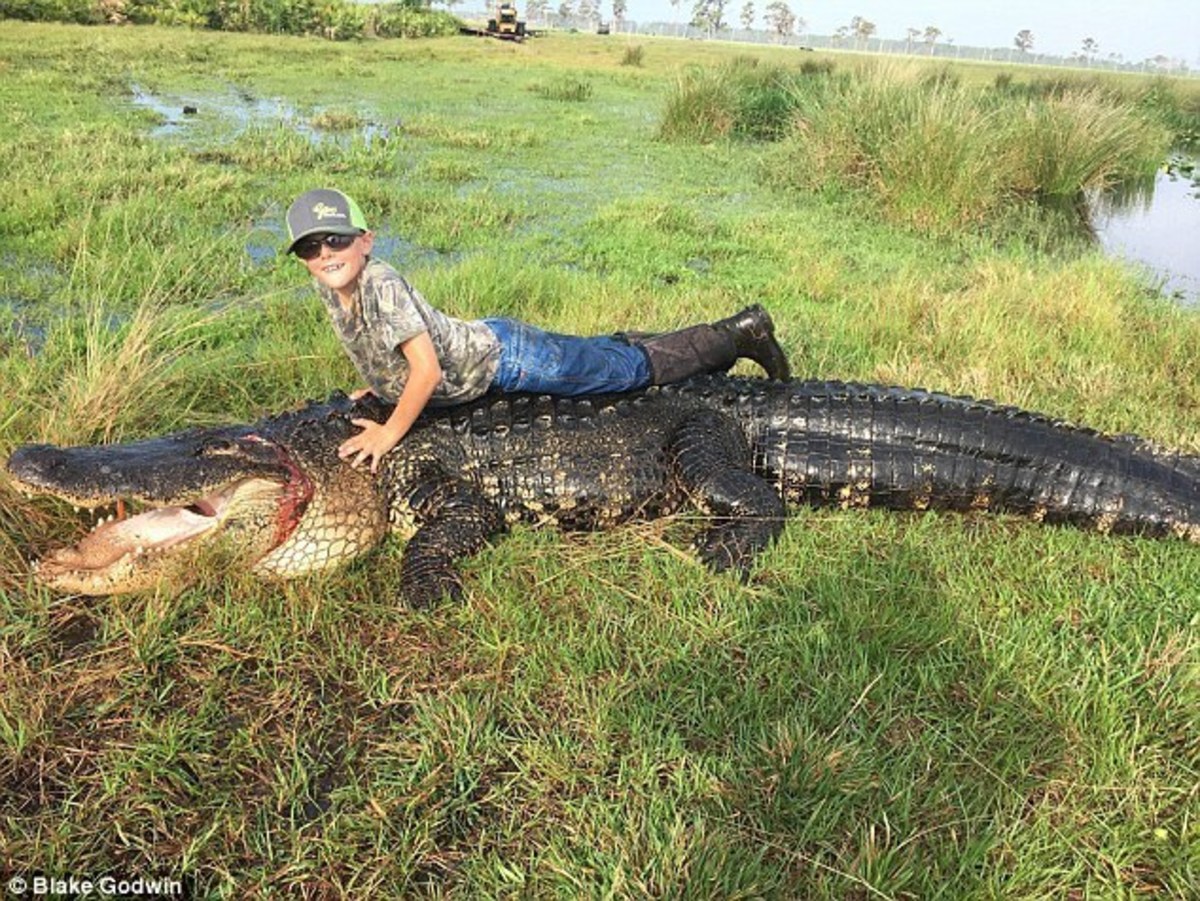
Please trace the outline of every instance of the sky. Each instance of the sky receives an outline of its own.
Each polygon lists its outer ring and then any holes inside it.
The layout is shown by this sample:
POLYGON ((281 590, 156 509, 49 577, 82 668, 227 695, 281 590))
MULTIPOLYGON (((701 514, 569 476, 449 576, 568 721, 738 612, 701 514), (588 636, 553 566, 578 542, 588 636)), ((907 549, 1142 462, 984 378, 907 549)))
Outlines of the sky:
MULTIPOLYGON (((1084 38, 1093 38, 1099 46, 1098 57, 1119 53, 1126 62, 1137 62, 1160 55, 1185 61, 1192 69, 1200 68, 1200 0, 785 0, 794 14, 806 20, 811 33, 829 35, 858 15, 877 25, 876 37, 903 40, 908 28, 938 27, 942 33, 939 44, 949 39, 961 46, 1009 48, 1018 32, 1027 28, 1034 36, 1033 52, 1069 56, 1080 51, 1084 38)), ((667 0, 627 0, 627 17, 636 21, 687 21, 695 0, 680 0, 676 8, 667 0)), ((746 0, 727 0, 726 20, 736 24, 746 0)), ((771 0, 753 0, 760 17, 771 0)), ((601 0, 601 9, 607 11, 610 0, 601 0)))

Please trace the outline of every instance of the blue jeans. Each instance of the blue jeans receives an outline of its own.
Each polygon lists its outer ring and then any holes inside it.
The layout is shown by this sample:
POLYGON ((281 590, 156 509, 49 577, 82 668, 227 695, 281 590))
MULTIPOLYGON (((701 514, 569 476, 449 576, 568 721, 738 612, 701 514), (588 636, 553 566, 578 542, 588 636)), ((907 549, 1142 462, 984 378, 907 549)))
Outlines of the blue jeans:
POLYGON ((649 361, 644 351, 638 347, 609 336, 581 337, 548 332, 514 319, 484 319, 501 343, 499 367, 493 385, 505 391, 519 391, 568 396, 634 390, 650 384, 649 361))

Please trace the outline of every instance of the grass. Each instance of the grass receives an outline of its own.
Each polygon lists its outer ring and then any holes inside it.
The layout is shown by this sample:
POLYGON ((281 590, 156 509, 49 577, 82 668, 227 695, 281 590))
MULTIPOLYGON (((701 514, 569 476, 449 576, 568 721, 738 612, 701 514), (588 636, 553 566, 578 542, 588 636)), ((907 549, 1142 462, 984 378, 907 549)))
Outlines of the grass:
POLYGON ((645 52, 644 46, 635 44, 630 44, 626 46, 621 59, 621 65, 640 67, 643 63, 645 52))
POLYGON ((590 99, 593 93, 593 86, 585 80, 569 75, 564 75, 549 83, 532 85, 532 90, 537 94, 545 99, 563 102, 582 103, 590 99))
POLYGON ((803 67, 762 63, 758 57, 735 57, 719 67, 690 67, 679 77, 665 105, 658 136, 669 141, 711 142, 733 137, 777 141, 764 159, 763 178, 770 185, 813 192, 851 191, 869 199, 889 220, 947 235, 982 226, 995 233, 997 217, 1021 220, 1034 202, 1050 202, 1060 208, 1090 193, 1107 192, 1137 182, 1151 181, 1173 143, 1186 145, 1196 124, 1189 119, 1190 95, 1175 96, 1173 89, 1155 82, 1138 90, 1097 79, 1061 79, 1015 84, 1011 73, 1001 72, 992 85, 965 80, 959 70, 922 64, 864 63, 839 71, 829 62, 808 61, 803 67))
MULTIPOLYGON (((747 586, 708 574, 682 551, 696 525, 685 517, 584 537, 520 530, 467 564, 467 602, 417 613, 396 602, 397 542, 341 573, 283 585, 263 584, 208 560, 193 586, 98 601, 50 595, 28 580, 26 559, 85 527, 56 503, 23 499, 0 477, 0 865, 9 873, 189 875, 200 897, 349 896, 843 898, 1191 897, 1200 881, 1200 702, 1196 613, 1200 558, 1190 545, 1100 537, 1005 519, 799 511, 747 586)), ((0 210, 6 283, 0 299, 0 455, 23 441, 84 441, 156 433, 194 422, 243 421, 356 382, 296 264, 276 255, 287 200, 321 180, 338 184, 361 201, 392 257, 430 299, 460 316, 513 314, 568 331, 656 328, 722 316, 753 299, 769 306, 798 373, 962 390, 1200 452, 1200 322, 1122 266, 1074 244, 1049 255, 982 216, 935 237, 902 218, 879 217, 875 195, 782 192, 761 180, 766 145, 727 138, 703 144, 657 140, 673 90, 691 69, 792 73, 791 56, 768 47, 757 64, 715 44, 644 39, 638 65, 603 37, 555 35, 516 45, 455 39, 334 45, 322 41, 143 28, 93 29, 8 24, 0 37, 0 144, 17 199, 0 210), (276 98, 331 132, 310 137, 268 121, 242 125, 213 111, 232 84, 250 96, 276 98), (125 93, 132 81, 172 103, 200 100, 201 115, 179 135, 155 140, 125 93), (592 89, 576 102, 547 102, 537 88, 574 80, 592 89)), ((994 84, 995 71, 963 66, 912 89, 934 98, 928 109, 898 96, 963 162, 976 111, 955 107, 954 91, 994 84)), ((819 56, 796 83, 835 85, 843 59, 819 56)), ((1039 145, 1051 149, 1094 123, 1087 119, 1039 145)))
POLYGON ((759 57, 739 56, 716 68, 693 66, 682 72, 667 100, 658 134, 663 140, 706 142, 728 137, 773 138, 785 131, 790 117, 798 106, 797 93, 800 89, 801 73, 777 64, 760 64, 759 57))
POLYGON ((1149 119, 1135 106, 1098 89, 1071 91, 1033 99, 987 90, 917 67, 879 66, 854 77, 833 78, 831 83, 797 87, 791 130, 769 156, 764 174, 769 183, 810 191, 842 188, 867 195, 889 220, 947 235, 969 228, 994 228, 995 219, 1021 210, 1031 201, 1070 202, 1090 191, 1105 191, 1134 180, 1151 179, 1172 145, 1169 129, 1149 119))

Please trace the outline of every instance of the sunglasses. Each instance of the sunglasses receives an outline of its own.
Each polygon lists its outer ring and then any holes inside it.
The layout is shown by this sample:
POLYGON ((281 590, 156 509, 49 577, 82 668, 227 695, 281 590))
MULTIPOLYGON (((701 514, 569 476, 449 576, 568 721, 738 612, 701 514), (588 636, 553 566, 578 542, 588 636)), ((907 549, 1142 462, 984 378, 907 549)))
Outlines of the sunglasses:
POLYGON ((299 242, 294 246, 293 251, 297 257, 303 260, 310 260, 320 256, 322 244, 328 247, 333 251, 345 250, 357 239, 358 235, 326 234, 310 237, 299 242))

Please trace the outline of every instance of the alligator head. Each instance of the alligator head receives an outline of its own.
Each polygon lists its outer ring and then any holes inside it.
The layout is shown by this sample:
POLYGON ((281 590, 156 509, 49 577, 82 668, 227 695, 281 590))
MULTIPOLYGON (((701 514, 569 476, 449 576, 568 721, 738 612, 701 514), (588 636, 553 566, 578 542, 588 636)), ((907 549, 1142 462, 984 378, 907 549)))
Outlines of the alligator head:
POLYGON ((79 507, 104 510, 115 505, 121 513, 106 517, 77 544, 51 552, 34 565, 38 580, 59 591, 91 595, 142 590, 187 567, 199 550, 223 540, 260 575, 289 578, 344 563, 378 542, 386 530, 386 514, 369 472, 352 469, 336 457, 336 446, 350 432, 346 419, 331 407, 314 406, 251 426, 192 430, 159 438, 105 446, 58 447, 32 444, 16 449, 6 466, 16 488, 26 494, 48 494, 79 507), (126 505, 142 511, 123 516, 126 505))

